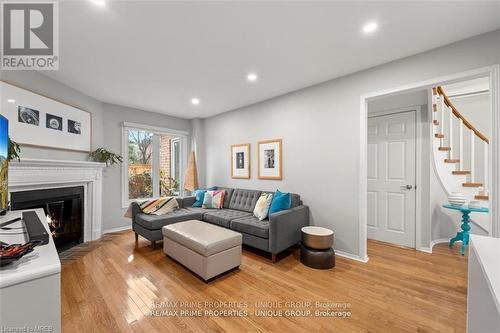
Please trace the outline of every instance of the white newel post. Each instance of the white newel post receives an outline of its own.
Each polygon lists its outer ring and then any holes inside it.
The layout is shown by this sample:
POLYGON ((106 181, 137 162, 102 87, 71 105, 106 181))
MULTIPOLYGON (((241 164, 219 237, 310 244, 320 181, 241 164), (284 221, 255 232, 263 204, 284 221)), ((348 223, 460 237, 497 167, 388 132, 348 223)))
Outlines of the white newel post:
POLYGON ((67 161, 32 159, 22 159, 21 162, 11 162, 9 165, 9 193, 23 191, 57 188, 66 187, 80 186, 84 187, 84 242, 99 239, 102 233, 102 184, 104 163, 100 163, 80 161, 67 161))

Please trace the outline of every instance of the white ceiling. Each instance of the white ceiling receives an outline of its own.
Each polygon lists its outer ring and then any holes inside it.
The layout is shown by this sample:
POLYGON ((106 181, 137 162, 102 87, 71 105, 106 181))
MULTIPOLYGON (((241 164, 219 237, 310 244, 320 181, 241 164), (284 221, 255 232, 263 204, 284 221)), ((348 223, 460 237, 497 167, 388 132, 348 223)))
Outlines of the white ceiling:
POLYGON ((108 2, 102 8, 89 1, 63 2, 60 7, 60 70, 45 74, 101 101, 187 118, 206 117, 264 100, 337 77, 500 28, 500 2, 234 2, 174 2, 144 1, 108 2), (369 21, 377 21, 380 29, 368 37, 361 32, 362 26, 369 21), (259 81, 251 85, 244 77, 251 70, 259 74, 259 81), (190 100, 194 95, 202 101, 199 106, 191 105, 190 100))

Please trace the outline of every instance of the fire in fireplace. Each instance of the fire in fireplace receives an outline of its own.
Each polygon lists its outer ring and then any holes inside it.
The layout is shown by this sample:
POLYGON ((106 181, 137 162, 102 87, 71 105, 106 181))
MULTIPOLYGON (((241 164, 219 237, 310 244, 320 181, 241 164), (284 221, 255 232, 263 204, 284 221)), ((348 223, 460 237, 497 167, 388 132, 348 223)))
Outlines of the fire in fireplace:
POLYGON ((15 192, 11 192, 11 206, 12 210, 43 208, 47 217, 47 221, 56 246, 59 252, 66 250, 79 243, 83 242, 83 209, 84 187, 67 187, 69 188, 46 189, 15 192))

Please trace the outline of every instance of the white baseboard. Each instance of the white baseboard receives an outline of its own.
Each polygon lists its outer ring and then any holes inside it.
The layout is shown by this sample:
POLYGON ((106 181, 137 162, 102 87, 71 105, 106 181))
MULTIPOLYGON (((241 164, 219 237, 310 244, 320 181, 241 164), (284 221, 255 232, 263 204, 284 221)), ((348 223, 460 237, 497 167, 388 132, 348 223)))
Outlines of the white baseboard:
POLYGON ((104 230, 103 233, 104 234, 118 232, 128 230, 129 230, 133 227, 130 225, 128 226, 115 228, 104 230))
POLYGON ((432 254, 432 250, 435 245, 443 243, 447 243, 449 242, 449 238, 445 239, 439 239, 431 241, 430 246, 431 247, 420 247, 416 249, 419 251, 420 251, 432 254))
POLYGON ((427 253, 432 253, 432 248, 430 247, 419 247, 415 249, 418 251, 419 251, 427 253))
POLYGON ((364 263, 366 263, 369 261, 369 257, 368 256, 364 257, 360 257, 360 256, 345 252, 339 250, 335 250, 335 254, 341 257, 357 261, 364 263))
POLYGON ((450 238, 447 238, 443 239, 438 239, 431 241, 430 247, 431 245, 431 251, 433 247, 438 244, 444 243, 448 243, 450 242, 450 238))

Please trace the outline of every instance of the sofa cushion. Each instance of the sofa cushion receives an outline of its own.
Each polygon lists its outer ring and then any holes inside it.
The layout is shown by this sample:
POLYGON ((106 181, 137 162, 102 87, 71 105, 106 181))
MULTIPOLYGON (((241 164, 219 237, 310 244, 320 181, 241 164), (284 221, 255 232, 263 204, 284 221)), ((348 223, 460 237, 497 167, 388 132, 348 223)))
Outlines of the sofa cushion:
POLYGON ((187 209, 190 211, 201 214, 203 217, 203 213, 204 214, 208 212, 213 211, 215 210, 210 209, 194 207, 188 207, 187 209))
POLYGON ((229 208, 230 203, 231 199, 234 189, 230 188, 222 187, 217 187, 218 190, 224 190, 225 192, 224 199, 224 203, 223 208, 229 208))
POLYGON ((294 193, 290 193, 291 195, 291 208, 293 208, 302 205, 302 203, 300 199, 300 195, 294 193))
POLYGON ((202 220, 202 214, 186 209, 178 209, 174 211, 160 216, 139 213, 135 218, 135 222, 145 228, 151 230, 161 229, 163 226, 183 221, 190 220, 202 220))
POLYGON ((261 221, 257 218, 253 216, 249 216, 245 217, 232 220, 229 227, 233 230, 244 233, 267 239, 269 236, 269 220, 263 220, 261 221))
POLYGON ((230 203, 229 208, 232 209, 243 211, 247 212, 252 213, 255 207, 256 203, 260 196, 262 192, 261 191, 251 190, 239 189, 235 189, 232 194, 230 203))
POLYGON ((228 228, 230 227, 230 222, 231 220, 247 216, 251 216, 251 214, 246 212, 230 209, 223 209, 219 210, 211 210, 207 212, 203 215, 203 221, 209 222, 215 224, 228 228))

